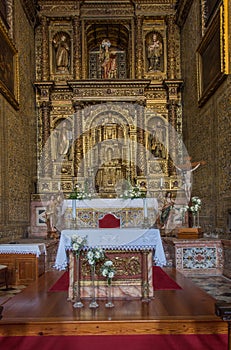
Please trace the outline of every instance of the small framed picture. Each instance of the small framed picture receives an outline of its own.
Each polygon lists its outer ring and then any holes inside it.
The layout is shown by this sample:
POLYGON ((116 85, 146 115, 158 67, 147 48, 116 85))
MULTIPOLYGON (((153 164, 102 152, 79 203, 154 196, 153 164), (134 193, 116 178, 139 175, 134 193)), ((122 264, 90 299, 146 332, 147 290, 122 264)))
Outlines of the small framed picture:
POLYGON ((9 37, 8 34, 0 20, 0 90, 1 92, 12 106, 16 109, 20 108, 19 107, 19 93, 18 88, 19 90, 18 71, 18 56, 17 51, 14 46, 9 37))
POLYGON ((198 48, 197 53, 198 81, 198 101, 200 106, 211 96, 228 74, 228 64, 227 55, 228 49, 227 36, 224 30, 225 27, 223 22, 225 17, 224 14, 224 8, 222 5, 219 12, 218 12, 210 26, 207 30, 198 48))

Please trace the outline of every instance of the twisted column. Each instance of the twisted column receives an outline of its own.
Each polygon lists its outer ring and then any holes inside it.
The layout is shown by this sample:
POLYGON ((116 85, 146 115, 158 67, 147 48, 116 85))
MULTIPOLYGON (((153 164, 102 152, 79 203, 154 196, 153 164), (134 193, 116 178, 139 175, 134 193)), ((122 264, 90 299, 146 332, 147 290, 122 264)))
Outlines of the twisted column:
POLYGON ((168 51, 167 49, 168 55, 168 68, 167 70, 169 79, 174 79, 175 77, 176 69, 175 64, 176 66, 175 57, 175 41, 174 33, 175 17, 174 15, 170 15, 167 19, 168 27, 167 25, 168 35, 168 51))
POLYGON ((42 17, 41 21, 42 27, 42 45, 41 64, 41 77, 42 81, 46 81, 49 80, 49 75, 48 56, 49 47, 48 42, 48 21, 46 17, 42 17))
POLYGON ((51 150, 50 129, 50 120, 51 102, 49 101, 43 101, 40 106, 41 112, 43 129, 42 130, 42 150, 41 163, 42 161, 41 167, 42 175, 45 176, 51 176, 52 174, 52 167, 51 150))
POLYGON ((79 17, 75 16, 74 18, 73 16, 73 78, 74 80, 78 80, 82 77, 80 77, 81 67, 80 52, 81 54, 80 35, 80 30, 79 32, 80 25, 80 21, 79 17))
POLYGON ((73 163, 74 171, 74 175, 76 178, 77 174, 77 173, 81 176, 85 175, 84 174, 84 170, 81 163, 83 156, 83 137, 82 114, 83 104, 79 102, 75 102, 73 103, 74 111, 74 138, 75 142, 74 147, 74 165, 73 163))
POLYGON ((137 110, 137 165, 139 166, 140 172, 139 176, 143 176, 147 174, 147 166, 145 154, 145 141, 144 122, 144 101, 140 101, 136 106, 137 110))
POLYGON ((136 78, 138 79, 142 79, 143 77, 143 57, 142 38, 142 30, 143 18, 142 16, 138 16, 137 19, 137 41, 136 46, 137 50, 136 61, 136 78))

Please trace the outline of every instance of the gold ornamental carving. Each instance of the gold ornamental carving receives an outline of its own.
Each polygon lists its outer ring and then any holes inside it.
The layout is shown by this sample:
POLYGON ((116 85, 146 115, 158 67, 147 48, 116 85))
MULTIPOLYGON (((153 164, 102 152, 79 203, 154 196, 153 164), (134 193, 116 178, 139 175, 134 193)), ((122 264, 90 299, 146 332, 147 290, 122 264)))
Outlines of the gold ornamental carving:
POLYGON ((178 58, 174 62, 170 59, 179 53, 178 43, 174 42, 176 30, 173 14, 169 1, 157 3, 136 3, 134 7, 130 4, 112 3, 110 7, 97 3, 62 1, 58 3, 41 1, 40 22, 36 29, 37 75, 37 102, 40 107, 38 119, 40 123, 39 132, 41 139, 39 143, 40 155, 43 151, 44 140, 52 139, 44 159, 46 172, 55 176, 52 180, 44 180, 43 191, 54 189, 58 180, 67 196, 73 180, 83 186, 87 178, 93 178, 97 195, 110 198, 117 196, 117 184, 126 181, 144 181, 149 175, 152 186, 149 193, 154 194, 158 189, 158 179, 161 174, 169 175, 169 160, 164 149, 158 152, 157 145, 150 151, 147 140, 147 129, 153 118, 149 115, 159 116, 175 126, 181 123, 182 114, 178 107, 172 106, 167 110, 166 106, 172 101, 180 105, 179 81, 176 82, 178 58), (57 157, 57 142, 55 134, 61 126, 68 127, 70 142, 68 150, 61 158, 57 157), (118 46, 116 36, 120 37, 122 45, 118 46), (49 114, 47 109, 43 103, 50 104, 49 114), (52 159, 51 168, 48 167, 48 159, 52 159), (100 34, 108 27, 107 35, 100 34), (154 16, 157 8, 160 15, 154 16), (105 65, 109 57, 110 66, 105 65), (147 15, 147 8, 151 15, 147 15))

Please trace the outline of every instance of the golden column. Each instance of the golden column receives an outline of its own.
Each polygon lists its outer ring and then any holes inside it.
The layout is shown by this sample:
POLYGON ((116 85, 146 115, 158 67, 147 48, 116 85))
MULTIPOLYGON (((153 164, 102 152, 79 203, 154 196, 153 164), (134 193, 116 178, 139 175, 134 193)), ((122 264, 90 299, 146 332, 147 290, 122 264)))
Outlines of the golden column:
POLYGON ((168 77, 170 79, 174 79, 175 77, 176 68, 175 51, 175 38, 174 34, 175 30, 174 23, 174 18, 176 18, 172 15, 170 16, 168 16, 167 19, 168 27, 167 25, 168 31, 168 51, 167 49, 168 55, 167 59, 168 63, 168 69, 167 67, 168 77))
POLYGON ((170 155, 168 167, 169 169, 169 174, 170 176, 175 174, 175 170, 174 163, 176 163, 178 155, 180 155, 182 150, 180 149, 179 148, 178 139, 177 126, 178 101, 178 97, 179 89, 180 89, 182 85, 182 81, 178 80, 166 80, 165 83, 168 93, 168 101, 167 105, 168 109, 169 131, 169 149, 170 155))
POLYGON ((82 18, 81 23, 81 29, 82 47, 82 79, 87 79, 87 47, 85 33, 85 22, 82 18))
POLYGON ((42 29, 42 45, 41 64, 41 77, 42 81, 46 81, 49 80, 49 65, 48 54, 49 50, 48 37, 48 22, 47 18, 43 16, 41 19, 42 29))
POLYGON ((42 118, 42 123, 43 127, 42 132, 42 155, 41 160, 42 164, 41 168, 42 172, 42 175, 46 177, 51 176, 52 176, 52 168, 51 151, 50 130, 50 120, 51 102, 49 101, 43 101, 40 106, 42 118))
POLYGON ((80 177, 84 176, 84 171, 83 167, 81 163, 83 156, 83 132, 82 127, 83 129, 82 122, 82 117, 83 103, 75 101, 73 102, 74 112, 74 138, 75 142, 74 151, 73 170, 75 178, 78 174, 80 177))
POLYGON ((80 60, 81 54, 81 49, 80 32, 79 27, 80 29, 80 20, 78 16, 74 16, 72 21, 73 23, 73 78, 74 80, 78 80, 81 79, 81 74, 80 76, 81 68, 81 58, 80 60))
POLYGON ((138 175, 141 176, 146 176, 147 174, 147 167, 145 151, 145 141, 144 122, 144 110, 145 102, 146 101, 142 100, 141 101, 137 101, 136 109, 137 113, 137 164, 139 167, 140 171, 138 175))
POLYGON ((137 48, 136 57, 136 78, 138 79, 142 79, 143 77, 143 68, 144 64, 143 59, 143 55, 142 36, 142 32, 143 16, 138 15, 137 18, 136 25, 137 23, 137 37, 136 50, 137 48))

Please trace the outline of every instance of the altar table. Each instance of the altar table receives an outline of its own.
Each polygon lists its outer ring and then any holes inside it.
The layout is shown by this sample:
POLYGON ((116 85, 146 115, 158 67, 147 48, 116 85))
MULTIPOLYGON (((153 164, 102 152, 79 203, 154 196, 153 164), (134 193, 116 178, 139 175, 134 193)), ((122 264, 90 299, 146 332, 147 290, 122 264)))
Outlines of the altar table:
POLYGON ((112 213, 121 219, 121 228, 126 228, 137 227, 142 228, 145 220, 148 224, 146 227, 154 226, 158 215, 158 202, 156 198, 138 198, 132 199, 110 198, 92 198, 94 199, 74 200, 64 200, 62 206, 61 212, 64 222, 62 227, 69 228, 73 228, 73 220, 75 220, 75 224, 79 228, 98 228, 98 221, 105 213, 112 213))
POLYGON ((61 233, 58 249, 55 262, 55 269, 64 270, 68 267, 68 259, 66 251, 71 249, 71 237, 75 234, 79 235, 83 237, 87 237, 88 247, 94 248, 95 247, 100 247, 104 249, 141 249, 148 249, 152 248, 154 251, 154 261, 156 265, 161 266, 166 265, 166 259, 159 230, 152 228, 144 229, 134 228, 110 229, 105 228, 101 229, 90 229, 68 230, 63 230, 61 233))
MULTIPOLYGON (((92 198, 94 199, 90 199, 76 200, 76 206, 79 207, 83 208, 102 209, 107 209, 107 212, 109 207, 112 208, 122 209, 126 207, 133 208, 142 208, 143 206, 143 199, 141 198, 128 199, 114 198, 96 198, 98 199, 92 198)), ((147 202, 147 206, 152 208, 158 210, 158 202, 156 198, 146 198, 147 202)), ((63 205, 63 211, 68 207, 72 207, 72 200, 68 199, 70 200, 64 200, 63 205)))

